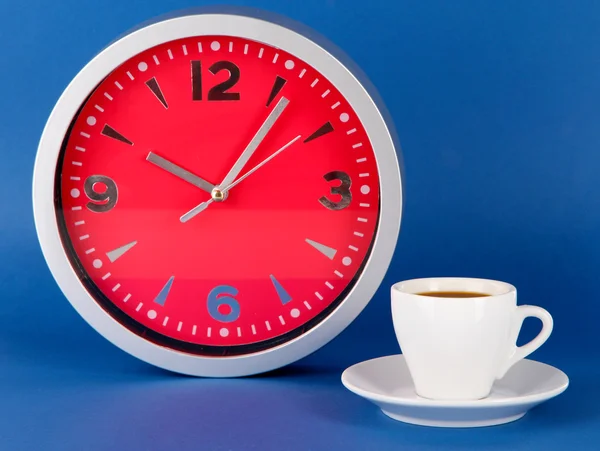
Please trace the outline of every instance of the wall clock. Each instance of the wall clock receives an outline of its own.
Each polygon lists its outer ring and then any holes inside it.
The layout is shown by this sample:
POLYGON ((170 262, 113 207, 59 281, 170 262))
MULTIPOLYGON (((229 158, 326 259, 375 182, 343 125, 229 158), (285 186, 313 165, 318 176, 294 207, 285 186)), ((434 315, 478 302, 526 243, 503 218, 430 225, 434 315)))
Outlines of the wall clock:
POLYGON ((33 197, 36 226, 43 253, 53 275, 67 299, 91 326, 119 348, 153 365, 189 375, 222 377, 254 374, 283 366, 311 353, 340 333, 362 310, 374 294, 390 262, 398 235, 402 206, 400 174, 392 132, 367 87, 344 59, 290 26, 244 13, 192 13, 149 24, 115 41, 88 63, 66 88, 49 117, 39 145, 34 174, 33 197))

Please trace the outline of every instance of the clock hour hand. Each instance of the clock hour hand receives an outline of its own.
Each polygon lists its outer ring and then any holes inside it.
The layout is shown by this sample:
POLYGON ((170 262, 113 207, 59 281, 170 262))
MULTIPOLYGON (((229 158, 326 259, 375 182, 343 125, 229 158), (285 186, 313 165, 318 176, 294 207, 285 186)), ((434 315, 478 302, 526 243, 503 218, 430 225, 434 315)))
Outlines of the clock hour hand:
MULTIPOLYGON (((225 187, 224 191, 230 190, 250 175, 270 161, 301 138, 301 135, 298 135, 267 158, 229 185, 225 187)), ((212 192, 212 198, 207 201, 201 203, 180 217, 180 221, 184 223, 188 221, 198 214, 206 209, 214 200, 217 191, 222 197, 222 191, 217 188, 212 192)))
POLYGON ((252 155, 268 133, 289 103, 288 99, 282 96, 281 98, 266 119, 234 165, 219 185, 219 189, 226 193, 226 188, 234 181, 252 155))
POLYGON ((215 186, 198 176, 175 164, 156 154, 151 151, 147 156, 146 160, 177 177, 203 190, 208 193, 211 193, 215 186))

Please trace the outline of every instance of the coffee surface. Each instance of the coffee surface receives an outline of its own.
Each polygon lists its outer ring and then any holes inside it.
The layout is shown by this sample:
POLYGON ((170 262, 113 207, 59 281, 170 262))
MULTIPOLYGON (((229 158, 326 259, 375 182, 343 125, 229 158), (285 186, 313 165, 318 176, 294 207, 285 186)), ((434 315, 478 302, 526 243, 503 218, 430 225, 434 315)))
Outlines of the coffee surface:
POLYGON ((459 291, 431 291, 429 292, 422 292, 416 294, 423 296, 435 297, 448 298, 464 298, 483 297, 487 297, 491 295, 489 294, 477 292, 459 291))

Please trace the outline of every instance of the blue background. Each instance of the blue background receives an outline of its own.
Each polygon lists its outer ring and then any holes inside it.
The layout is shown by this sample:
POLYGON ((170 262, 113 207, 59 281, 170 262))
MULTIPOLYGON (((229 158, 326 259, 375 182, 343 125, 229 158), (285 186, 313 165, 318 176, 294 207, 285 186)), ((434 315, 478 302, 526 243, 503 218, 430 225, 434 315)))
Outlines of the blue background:
MULTIPOLYGON (((399 242, 389 273, 376 296, 357 321, 329 345, 299 363, 265 376, 234 380, 208 380, 180 377, 148 366, 113 347, 79 318, 59 291, 44 262, 35 234, 31 204, 31 178, 37 143, 47 117, 63 89, 85 63, 114 38, 142 21, 172 10, 204 4, 200 1, 134 1, 30 0, 26 2, 2 2, 0 9, 1 100, 0 119, 0 191, 3 195, 0 222, 0 450, 105 450, 109 449, 188 450, 306 450, 339 449, 350 450, 530 449, 600 450, 600 372, 598 344, 600 225, 600 3, 591 1, 411 1, 271 0, 231 3, 259 7, 290 16, 316 29, 346 51, 366 72, 383 97, 395 121, 403 149, 406 203, 399 242), (563 395, 543 405, 515 424, 477 430, 437 430, 405 425, 388 420, 375 407, 345 390, 338 380, 344 367, 365 359, 398 352, 389 315, 388 286, 400 279, 440 275, 474 276, 506 280, 518 286, 521 302, 543 305, 556 317, 553 336, 533 357, 562 368, 571 378, 571 387, 563 395)), ((526 328, 524 340, 538 331, 533 320, 526 328)))

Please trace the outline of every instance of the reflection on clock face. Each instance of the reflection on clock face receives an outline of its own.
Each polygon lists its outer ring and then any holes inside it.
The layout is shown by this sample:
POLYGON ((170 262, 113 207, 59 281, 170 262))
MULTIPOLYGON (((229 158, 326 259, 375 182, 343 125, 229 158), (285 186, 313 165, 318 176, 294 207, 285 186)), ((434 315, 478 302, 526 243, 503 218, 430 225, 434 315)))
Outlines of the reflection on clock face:
POLYGON ((358 117, 338 89, 312 67, 292 55, 262 43, 225 36, 201 36, 169 42, 150 49, 126 61, 102 81, 81 108, 64 141, 56 177, 57 218, 64 243, 84 285, 102 307, 127 328, 163 346, 201 355, 238 355, 271 348, 303 334, 324 320, 344 299, 367 261, 377 229, 379 210, 379 179, 375 157, 368 137, 358 117))

